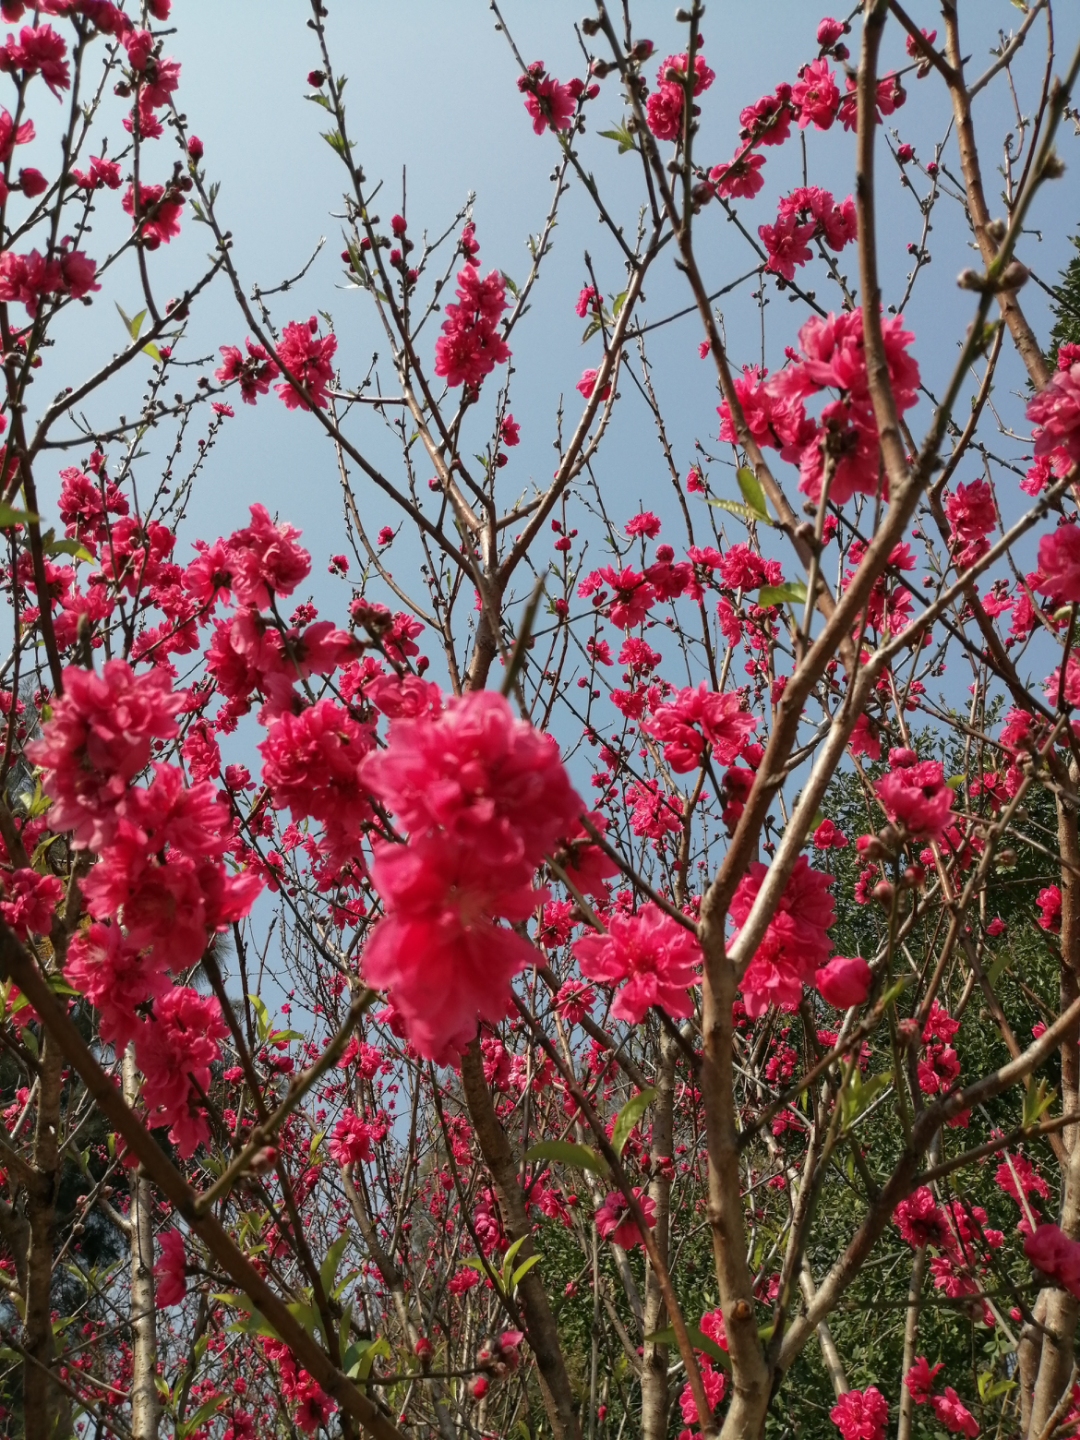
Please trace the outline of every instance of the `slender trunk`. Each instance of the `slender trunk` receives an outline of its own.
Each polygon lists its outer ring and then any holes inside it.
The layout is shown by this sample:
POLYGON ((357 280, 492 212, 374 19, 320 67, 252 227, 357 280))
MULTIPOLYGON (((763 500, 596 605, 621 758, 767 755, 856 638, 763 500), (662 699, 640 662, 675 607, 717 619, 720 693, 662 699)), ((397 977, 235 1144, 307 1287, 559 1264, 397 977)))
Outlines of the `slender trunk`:
MULTIPOLYGON (((652 1107, 652 1135, 650 1156, 652 1171, 649 1193, 655 1205, 655 1240, 663 1260, 670 1270, 669 1238, 671 1171, 675 1082, 676 1042, 665 1035, 655 1082, 657 1095, 652 1107)), ((670 1400, 667 1379, 668 1347, 646 1341, 643 1353, 641 1379, 642 1401, 642 1440, 665 1440, 670 1400)), ((663 1329, 667 1322, 660 1284, 652 1266, 647 1264, 645 1281, 644 1332, 646 1336, 663 1329)))
POLYGON ((732 1008, 735 997, 735 975, 724 949, 722 919, 718 924, 706 898, 702 919, 701 938, 705 961, 703 977, 703 1056, 700 1079, 704 1105, 708 1154, 708 1216, 711 1229, 714 1259, 732 1369, 732 1393, 721 1433, 725 1440, 751 1440, 762 1433, 770 1396, 768 1372, 758 1333, 751 1276, 747 1262, 745 1226, 741 1189, 734 1089, 732 1008))
MULTIPOLYGON (((1032 1409, 1028 1435, 1035 1440, 1041 1437, 1066 1389, 1072 1384, 1076 1334, 1080 1319, 1080 1300, 1062 1288, 1045 1289, 1045 1328, 1032 1400, 1032 1409)), ((1071 1240, 1080 1240, 1080 1143, 1074 1143, 1069 1159, 1059 1222, 1063 1231, 1071 1240)))
POLYGON ((926 1246, 920 1246, 915 1253, 909 1287, 905 1325, 904 1346, 900 1390, 900 1414, 897 1440, 910 1440, 914 1413, 914 1397, 903 1381, 914 1363, 921 1296, 926 1258, 926 1246))
MULTIPOLYGON (((965 184, 968 213, 984 264, 990 266, 999 248, 990 231, 992 219, 986 202, 968 92, 962 76, 962 56, 955 0, 943 0, 942 9, 945 21, 947 56, 956 78, 950 86, 958 146, 965 184)), ((1000 310, 1018 352, 1036 389, 1041 390, 1050 380, 1050 371, 1038 342, 1013 291, 1005 291, 998 294, 1000 310)))
POLYGON ((60 1167, 59 1136, 60 1129, 63 1056, 49 1035, 42 1038, 40 1080, 33 1150, 33 1166, 38 1181, 28 1196, 29 1245, 27 1255, 26 1309, 24 1327, 27 1358, 24 1365, 25 1440, 52 1440, 72 1434, 69 1399, 53 1381, 51 1373, 56 1358, 52 1320, 52 1291, 55 1233, 55 1209, 60 1167))
MULTIPOLYGON (((157 1354, 155 1283, 153 1274, 154 1252, 153 1192, 151 1183, 140 1165, 130 1173, 130 1265, 132 1345, 131 1428, 133 1440, 157 1440, 160 1416, 160 1402, 156 1386, 157 1354)), ((132 1106, 138 1101, 139 1081, 133 1045, 129 1045, 123 1060, 123 1088, 125 1100, 132 1106)))
MULTIPOLYGON (((492 1176, 508 1232, 513 1239, 525 1239, 517 1257, 521 1263, 534 1253, 531 1231, 518 1179, 518 1165, 507 1136, 497 1117, 485 1077, 479 1041, 475 1040, 462 1055, 461 1074, 465 1096, 483 1158, 492 1176)), ((534 1267, 522 1278, 518 1290, 529 1344, 536 1358, 543 1402, 556 1440, 575 1440, 579 1433, 575 1402, 559 1341, 557 1326, 544 1285, 534 1267)))

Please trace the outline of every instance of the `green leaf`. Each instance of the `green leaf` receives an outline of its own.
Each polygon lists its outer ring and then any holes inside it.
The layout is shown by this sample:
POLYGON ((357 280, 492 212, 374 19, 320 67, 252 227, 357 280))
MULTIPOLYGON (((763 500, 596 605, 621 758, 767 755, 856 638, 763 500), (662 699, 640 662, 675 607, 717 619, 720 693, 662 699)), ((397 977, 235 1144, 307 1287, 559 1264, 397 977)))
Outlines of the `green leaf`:
POLYGON ((16 509, 4 502, 0 502, 0 529, 10 528, 17 524, 27 524, 39 521, 40 517, 32 512, 16 509))
POLYGON ((116 308, 132 340, 137 340, 147 312, 145 309, 131 320, 117 302, 116 308))
POLYGON ((649 1087, 630 1099, 620 1111, 616 1119, 612 1136, 612 1146, 617 1156, 621 1155, 631 1132, 635 1127, 657 1094, 655 1088, 649 1087))
POLYGON ((606 1174, 608 1170, 607 1164, 597 1152, 588 1146, 565 1141, 552 1140, 541 1142, 529 1148, 523 1157, 527 1161, 544 1160, 606 1174))
POLYGON ((330 102, 326 96, 320 93, 311 93, 304 97, 311 102, 319 105, 323 108, 329 111, 331 108, 330 102))
POLYGON ((746 467, 738 469, 736 477, 741 491, 748 507, 762 519, 767 519, 766 503, 764 490, 753 471, 746 467))
POLYGON ((762 523, 772 527, 773 523, 768 517, 753 510, 749 506, 721 498, 707 498, 706 503, 715 508, 719 508, 742 519, 748 526, 753 523, 762 523))
POLYGON ((1056 1097, 1056 1091, 1049 1088, 1046 1078, 1041 1079, 1036 1087, 1030 1076, 1026 1085, 1023 1109, 1023 1124, 1025 1128, 1035 1126, 1056 1097))
POLYGON ((43 538, 43 549, 46 555, 51 557, 61 554, 69 555, 85 562, 93 563, 95 557, 75 539, 71 538, 56 540, 51 538, 52 531, 43 538))
POLYGON ((617 295, 612 306, 612 314, 613 318, 617 319, 626 300, 629 291, 624 291, 617 295))
POLYGON ((226 1397, 218 1395, 211 1398, 203 1403, 198 1410, 188 1417, 176 1427, 176 1434, 177 1440, 184 1440, 220 1409, 225 1402, 226 1397))
POLYGON ((806 602, 806 587, 802 582, 794 581, 777 586, 763 586, 759 589, 758 602, 762 607, 789 603, 796 604, 806 602))
POLYGON ((350 1238, 349 1234, 345 1232, 331 1246, 320 1268, 320 1279, 325 1293, 330 1294, 334 1287, 338 1270, 341 1260, 350 1238))
POLYGON ((143 347, 143 353, 148 355, 157 363, 162 363, 162 356, 156 345, 149 343, 143 347))
POLYGON ((374 1361, 377 1357, 392 1358, 392 1351, 386 1339, 378 1336, 375 1340, 365 1341, 358 1341, 349 1346, 343 1359, 343 1365, 349 1378, 366 1381, 370 1374, 374 1361))
POLYGON ((507 289, 516 297, 519 293, 519 288, 516 284, 505 272, 501 272, 504 283, 507 289))
POLYGON ((513 1262, 528 1236, 522 1236, 509 1247, 504 1256, 501 1273, 502 1290, 507 1293, 510 1289, 511 1277, 513 1262))
POLYGON ((632 133, 624 127, 617 127, 610 130, 598 132, 601 137, 611 139, 619 144, 619 155, 637 149, 632 133))
POLYGON ((526 1259, 521 1266, 514 1271, 509 1286, 510 1293, 516 1291, 518 1284, 525 1274, 538 1263, 542 1257, 539 1253, 535 1253, 526 1259))
POLYGON ((874 1076, 864 1082, 857 1067, 852 1073, 840 1094, 843 1125, 847 1129, 892 1082, 892 1071, 874 1076))
POLYGON ((265 1004, 258 996, 250 995, 247 997, 256 1013, 258 1022, 258 1033, 260 1041, 265 1040, 270 1028, 269 1013, 265 1004))
MULTIPOLYGON (((730 1369, 730 1361, 727 1354, 718 1343, 700 1329, 700 1325, 687 1324, 687 1333, 693 1348, 706 1354, 726 1369, 730 1369)), ((677 1338, 673 1327, 669 1326, 659 1331, 645 1336, 644 1341, 677 1349, 677 1338)))

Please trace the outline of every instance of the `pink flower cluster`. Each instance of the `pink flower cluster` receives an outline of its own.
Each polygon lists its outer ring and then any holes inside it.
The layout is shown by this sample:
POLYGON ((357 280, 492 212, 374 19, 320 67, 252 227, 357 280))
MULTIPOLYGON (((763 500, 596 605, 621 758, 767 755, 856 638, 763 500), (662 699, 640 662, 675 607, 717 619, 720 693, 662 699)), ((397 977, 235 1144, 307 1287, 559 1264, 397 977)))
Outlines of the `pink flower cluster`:
POLYGON ((946 783, 942 763, 934 761, 918 762, 913 751, 905 751, 904 758, 910 757, 910 763, 898 764, 876 784, 875 789, 890 820, 916 838, 932 840, 940 838, 951 820, 954 792, 946 783))
POLYGON ((499 321, 507 305, 504 278, 500 272, 494 270, 482 281, 474 262, 458 272, 457 302, 446 306, 446 315, 435 351, 435 373, 445 378, 449 386, 467 385, 476 389, 496 365, 508 362, 511 353, 498 331, 499 321))
POLYGON ((102 1039, 120 1048, 134 1039, 151 1126, 170 1126, 170 1138, 185 1158, 210 1134, 196 1095, 209 1087, 211 1068, 227 1030, 216 1001, 172 984, 167 976, 197 964, 213 934, 248 914, 262 883, 252 872, 229 873, 223 855, 234 844, 230 817, 208 781, 186 787, 179 767, 157 762, 148 786, 134 783, 150 762, 153 742, 175 738, 185 697, 173 693, 164 674, 135 675, 124 660, 107 661, 101 675, 72 666, 64 672, 65 687, 39 740, 26 751, 43 770, 43 785, 54 801, 50 820, 55 831, 70 830, 73 849, 94 849, 99 859, 81 884, 86 906, 97 922, 74 938, 67 953, 66 979, 97 1006, 102 1039), (152 1018, 141 1018, 137 1010, 154 1002, 152 1018))
POLYGON ((537 864, 573 826, 583 807, 564 770, 556 744, 513 715, 504 697, 484 692, 451 699, 443 713, 393 721, 385 751, 369 755, 360 768, 361 778, 410 833, 407 845, 375 844, 372 875, 387 912, 371 933, 362 960, 366 982, 387 992, 411 1042, 423 1056, 446 1064, 474 1039, 478 1018, 497 1023, 508 1013, 511 979, 535 958, 531 945, 497 920, 524 921, 548 895, 532 885, 537 864))
POLYGON ((869 1386, 864 1391, 850 1390, 840 1397, 836 1404, 830 1411, 830 1417, 841 1433, 845 1440, 885 1440, 886 1428, 888 1420, 888 1404, 876 1386, 869 1386))
MULTIPOLYGON (((831 948, 828 932, 835 920, 834 902, 828 892, 836 877, 813 870, 805 856, 800 855, 762 940, 739 984, 748 1015, 756 1019, 772 1004, 793 1008, 801 998, 803 984, 814 984, 817 972, 828 960, 831 948)), ((768 869, 763 863, 755 862, 740 881, 729 908, 737 930, 746 922, 768 869)))
POLYGON ((1040 1224, 1025 1241, 1024 1252, 1031 1264, 1076 1297, 1080 1299, 1080 1242, 1068 1237, 1057 1224, 1040 1224))
MULTIPOLYGON (((659 67, 656 90, 649 95, 646 105, 646 118, 649 128, 657 139, 671 141, 678 139, 682 132, 683 112, 688 84, 689 56, 685 53, 666 57, 659 67)), ((716 75, 707 64, 701 53, 695 55, 692 93, 695 98, 711 86, 716 75)))
MULTIPOLYGON (((847 313, 810 318, 799 332, 800 350, 783 370, 768 379, 752 367, 735 384, 748 428, 758 444, 779 449, 783 458, 800 465, 800 489, 815 502, 820 501, 827 465, 832 469, 828 498, 841 505, 857 493, 878 494, 882 476, 876 423, 870 398, 861 309, 847 313), (806 414, 804 400, 828 388, 839 391, 842 398, 826 403, 817 422, 806 414)), ((885 355, 898 410, 902 413, 916 404, 919 368, 908 349, 914 337, 903 329, 902 316, 882 319, 885 355)), ((738 434, 726 400, 718 409, 722 422, 719 438, 738 444, 738 434)))
POLYGON ((789 281, 794 279, 794 267, 804 265, 812 256, 808 242, 820 235, 832 249, 839 251, 857 236, 857 216, 851 195, 841 204, 837 204, 830 192, 815 186, 798 188, 780 201, 776 225, 761 225, 758 232, 769 258, 767 268, 789 281))
POLYGON ((83 251, 73 251, 62 247, 55 255, 45 258, 35 249, 23 256, 9 250, 0 254, 0 301, 22 303, 32 318, 36 316, 41 303, 52 297, 67 297, 79 299, 102 288, 96 281, 96 264, 83 251))
MULTIPOLYGON (((645 1247, 645 1240, 631 1212, 625 1197, 620 1190, 608 1193, 600 1208, 595 1213, 595 1223, 601 1238, 609 1239, 626 1251, 638 1246, 645 1247)), ((646 1223, 651 1230, 655 1226, 655 1202, 638 1187, 634 1187, 634 1195, 639 1200, 646 1223)))
POLYGON ((674 700, 656 707, 652 719, 641 727, 663 744, 665 759, 675 773, 685 774, 703 764, 706 758, 706 751, 722 765, 731 765, 745 746, 758 722, 743 710, 741 697, 735 692, 713 693, 703 681, 696 690, 689 688, 682 690, 674 700))
POLYGON ((1029 402, 1026 416, 1037 428, 1034 433, 1035 455, 1039 457, 1052 454, 1057 449, 1063 449, 1074 464, 1080 463, 1080 360, 1075 360, 1068 367, 1059 369, 1044 389, 1029 402))
MULTIPOLYGON (((282 338, 277 347, 276 358, 282 368, 308 393, 316 408, 327 408, 326 388, 333 378, 332 361, 338 342, 334 334, 318 337, 318 321, 313 315, 307 323, 290 323, 284 327, 282 338)), ((311 406, 294 384, 286 380, 274 387, 288 409, 310 410, 311 406)), ((256 372, 260 381, 264 377, 269 380, 269 365, 259 347, 251 347, 249 343, 250 358, 261 360, 256 372)))
POLYGON ((693 1014, 693 1004, 687 988, 695 984, 702 954, 695 935, 650 901, 635 914, 611 913, 607 935, 588 935, 574 942, 574 951, 584 977, 607 984, 625 981, 615 997, 611 1014, 636 1025, 642 1022, 651 1006, 656 1005, 674 1017, 685 1018, 693 1014))
POLYGON ((960 1433, 972 1438, 979 1434, 978 1424, 952 1387, 947 1387, 942 1394, 933 1394, 933 1383, 943 1367, 941 1362, 931 1367, 925 1357, 918 1357, 904 1378, 904 1382, 916 1405, 930 1403, 936 1417, 950 1433, 960 1433))

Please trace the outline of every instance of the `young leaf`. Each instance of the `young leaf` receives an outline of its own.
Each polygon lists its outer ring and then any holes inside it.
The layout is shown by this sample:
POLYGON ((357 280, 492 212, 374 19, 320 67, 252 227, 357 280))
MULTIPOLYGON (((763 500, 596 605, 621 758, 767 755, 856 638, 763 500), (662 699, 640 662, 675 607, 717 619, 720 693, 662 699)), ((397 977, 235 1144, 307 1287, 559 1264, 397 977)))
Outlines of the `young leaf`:
POLYGON ((515 1292, 520 1281, 527 1272, 540 1261, 541 1257, 539 1253, 535 1253, 524 1261, 523 1264, 514 1271, 510 1281, 509 1289, 511 1293, 515 1292))
POLYGON ((612 1146, 617 1156, 621 1156, 623 1150, 631 1132, 655 1097, 656 1090, 650 1087, 631 1098, 618 1114, 612 1134, 612 1146))
POLYGON ((13 508, 5 502, 0 502, 0 529, 6 529, 18 524, 27 524, 39 521, 39 516, 31 512, 13 508))
POLYGON ((546 1160, 578 1168, 586 1169, 606 1174, 608 1167, 602 1157, 595 1151, 587 1146, 566 1141, 551 1140, 535 1144, 526 1151, 524 1157, 526 1161, 546 1160))
POLYGON ((320 1269, 320 1278, 324 1292, 329 1294, 333 1290, 339 1266, 350 1237, 346 1230, 333 1244, 328 1251, 320 1269))
POLYGON ((776 586, 764 586, 760 588, 758 602, 762 607, 789 603, 796 604, 806 602, 806 588, 802 582, 795 581, 776 586))
POLYGON ((618 142, 620 155, 637 148, 632 135, 625 127, 618 127, 607 131, 598 132, 602 138, 608 138, 618 142))
POLYGON ((741 491, 748 507, 760 518, 767 519, 766 503, 764 490, 753 471, 743 466, 737 472, 737 480, 741 491))

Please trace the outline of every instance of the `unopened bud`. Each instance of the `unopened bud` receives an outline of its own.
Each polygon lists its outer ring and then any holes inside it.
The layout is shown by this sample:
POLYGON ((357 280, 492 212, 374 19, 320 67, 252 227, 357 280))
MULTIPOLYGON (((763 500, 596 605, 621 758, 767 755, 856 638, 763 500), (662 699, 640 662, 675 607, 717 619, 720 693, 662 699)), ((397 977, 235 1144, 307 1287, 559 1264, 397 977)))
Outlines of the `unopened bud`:
POLYGON ((1054 150, 1047 158, 1042 167, 1041 174, 1043 179, 1058 179, 1062 177, 1067 167, 1054 150))
POLYGON ((596 36, 600 29, 600 23, 596 18, 590 17, 586 17, 581 22, 581 28, 584 34, 590 37, 596 36))
POLYGON ((890 908, 892 904, 894 896, 894 885, 889 881, 881 881, 874 887, 873 896, 884 908, 890 908))

